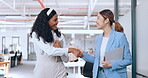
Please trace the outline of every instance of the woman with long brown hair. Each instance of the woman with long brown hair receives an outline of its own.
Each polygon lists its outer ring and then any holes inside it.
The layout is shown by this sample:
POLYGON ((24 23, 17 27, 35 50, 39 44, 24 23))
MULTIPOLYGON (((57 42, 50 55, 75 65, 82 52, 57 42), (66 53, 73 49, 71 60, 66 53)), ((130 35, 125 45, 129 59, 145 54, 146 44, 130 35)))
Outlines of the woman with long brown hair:
POLYGON ((97 24, 97 28, 103 30, 103 33, 97 36, 96 39, 96 49, 95 56, 93 57, 86 53, 84 53, 83 59, 89 62, 94 63, 93 70, 93 78, 127 78, 127 73, 126 66, 130 65, 132 63, 132 59, 129 48, 129 45, 125 35, 123 32, 123 28, 120 24, 119 22, 115 22, 114 17, 114 15, 111 10, 107 9, 100 11, 98 14, 96 22, 97 24), (109 61, 105 60, 105 52, 113 50, 118 48, 120 47, 124 47, 124 54, 122 60, 116 61, 109 61), (114 22, 115 26, 113 30, 113 27, 112 28, 114 22))

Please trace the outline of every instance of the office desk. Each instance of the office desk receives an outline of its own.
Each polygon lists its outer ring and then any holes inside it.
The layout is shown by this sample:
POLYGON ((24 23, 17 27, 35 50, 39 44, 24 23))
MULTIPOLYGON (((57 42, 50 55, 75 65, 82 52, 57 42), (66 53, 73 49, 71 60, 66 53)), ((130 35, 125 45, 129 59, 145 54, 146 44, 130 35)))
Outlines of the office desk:
POLYGON ((73 69, 73 74, 75 74, 75 68, 78 67, 78 74, 80 78, 81 73, 81 69, 80 68, 84 66, 85 62, 84 60, 80 60, 77 62, 70 62, 64 63, 65 67, 67 68, 72 67, 73 69))
POLYGON ((10 61, 10 63, 9 67, 13 67, 17 66, 17 57, 19 57, 21 55, 19 54, 18 53, 16 57, 15 54, 4 54, 4 57, 6 61, 10 61))

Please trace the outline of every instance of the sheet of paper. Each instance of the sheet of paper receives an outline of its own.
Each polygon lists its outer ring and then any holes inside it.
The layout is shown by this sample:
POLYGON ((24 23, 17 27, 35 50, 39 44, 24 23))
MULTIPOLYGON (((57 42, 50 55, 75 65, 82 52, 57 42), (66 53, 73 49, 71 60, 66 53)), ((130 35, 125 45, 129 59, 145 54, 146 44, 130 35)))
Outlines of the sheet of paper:
POLYGON ((113 50, 109 51, 106 52, 105 56, 105 60, 108 61, 113 62, 114 61, 118 61, 123 59, 124 47, 120 47, 113 50))

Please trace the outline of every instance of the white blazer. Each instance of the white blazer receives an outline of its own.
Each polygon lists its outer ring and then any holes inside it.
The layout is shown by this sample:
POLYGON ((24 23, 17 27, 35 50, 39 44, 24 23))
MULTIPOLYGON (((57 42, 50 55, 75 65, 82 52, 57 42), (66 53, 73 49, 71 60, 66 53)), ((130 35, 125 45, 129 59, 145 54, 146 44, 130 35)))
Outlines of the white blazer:
MULTIPOLYGON (((44 43, 42 38, 40 38, 40 41, 37 37, 36 33, 34 32, 33 31, 32 37, 33 41, 35 46, 34 46, 37 57, 36 65, 34 69, 34 74, 35 78, 66 78, 66 69, 63 63, 63 61, 66 62, 68 62, 68 48, 57 48, 53 47, 53 44, 55 43, 48 43, 46 44, 44 43)), ((53 33, 53 36, 54 40, 58 40, 57 39, 61 41, 63 43, 63 47, 64 47, 66 43, 65 42, 64 36, 62 34, 60 38, 57 37, 55 33, 51 32, 53 33)))

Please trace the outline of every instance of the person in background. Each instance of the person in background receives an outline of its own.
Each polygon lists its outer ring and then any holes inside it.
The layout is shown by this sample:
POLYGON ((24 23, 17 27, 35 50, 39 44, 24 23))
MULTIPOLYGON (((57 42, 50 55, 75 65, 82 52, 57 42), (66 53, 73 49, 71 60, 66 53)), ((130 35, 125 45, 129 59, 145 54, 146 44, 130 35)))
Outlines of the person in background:
POLYGON ((127 40, 126 35, 120 31, 124 29, 123 28, 119 23, 120 22, 115 22, 114 17, 114 15, 111 10, 107 9, 100 11, 98 14, 96 22, 97 24, 97 28, 103 30, 103 33, 97 36, 96 39, 96 48, 95 46, 96 51, 94 57, 85 52, 84 51, 84 56, 82 57, 81 58, 89 62, 94 63, 93 68, 93 78, 128 78, 127 75, 127 70, 126 68, 127 66, 132 64, 132 59, 129 48, 129 44, 127 40), (105 53, 106 51, 110 51, 114 49, 115 49, 120 47, 124 47, 124 52, 123 59, 121 60, 112 62, 105 60, 105 53), (115 27, 115 31, 112 26, 114 22, 115 27))
POLYGON ((93 50, 94 49, 90 48, 88 53, 93 56, 94 56, 93 50))
MULTIPOLYGON (((86 61, 84 66, 82 70, 82 75, 86 77, 93 78, 93 72, 92 74, 93 67, 93 63, 86 61)), ((93 49, 91 47, 88 52, 89 55, 94 56, 93 49)))
POLYGON ((54 9, 48 8, 46 8, 42 10, 38 15, 31 30, 31 31, 30 35, 34 42, 35 46, 34 46, 37 57, 36 66, 35 64, 34 73, 35 78, 66 78, 66 71, 65 67, 63 63, 63 61, 67 62, 68 60, 68 53, 72 53, 76 56, 79 57, 83 56, 83 52, 78 49, 74 48, 64 48, 62 44, 64 44, 64 38, 62 34, 59 31, 57 27, 58 21, 58 15, 54 9))

